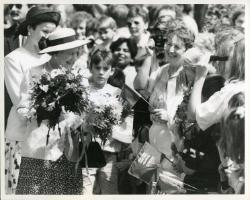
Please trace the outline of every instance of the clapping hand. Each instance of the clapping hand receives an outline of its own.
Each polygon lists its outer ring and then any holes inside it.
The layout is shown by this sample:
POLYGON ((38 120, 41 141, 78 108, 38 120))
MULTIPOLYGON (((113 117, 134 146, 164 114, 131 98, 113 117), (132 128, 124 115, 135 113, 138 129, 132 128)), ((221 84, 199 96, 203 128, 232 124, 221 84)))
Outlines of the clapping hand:
POLYGON ((154 109, 151 113, 153 114, 154 118, 158 119, 162 121, 168 122, 168 115, 167 110, 163 109, 154 109))

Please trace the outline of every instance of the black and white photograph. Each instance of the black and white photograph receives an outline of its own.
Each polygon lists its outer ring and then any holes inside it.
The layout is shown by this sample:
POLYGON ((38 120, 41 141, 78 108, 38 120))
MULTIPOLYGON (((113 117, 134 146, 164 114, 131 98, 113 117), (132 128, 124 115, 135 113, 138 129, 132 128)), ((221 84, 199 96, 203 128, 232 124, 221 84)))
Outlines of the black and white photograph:
POLYGON ((115 0, 101 3, 93 1, 82 2, 77 0, 66 4, 62 1, 50 1, 54 4, 15 1, 7 1, 2 4, 2 35, 1 107, 1 199, 49 199, 56 196, 77 199, 93 199, 108 196, 112 199, 127 198, 150 198, 151 194, 159 199, 196 197, 231 198, 240 197, 244 200, 250 198, 247 188, 248 150, 245 134, 245 112, 247 105, 245 65, 245 34, 248 28, 247 24, 248 6, 246 1, 232 2, 222 1, 199 4, 188 0, 179 2, 161 1, 147 1, 143 4, 129 1, 117 2, 115 0))

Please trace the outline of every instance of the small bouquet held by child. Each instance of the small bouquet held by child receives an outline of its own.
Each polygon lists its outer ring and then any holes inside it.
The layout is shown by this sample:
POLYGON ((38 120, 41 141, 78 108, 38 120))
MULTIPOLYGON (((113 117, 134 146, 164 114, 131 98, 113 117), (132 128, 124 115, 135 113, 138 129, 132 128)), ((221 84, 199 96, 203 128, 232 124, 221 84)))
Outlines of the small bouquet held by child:
POLYGON ((119 96, 115 97, 107 93, 103 94, 91 94, 89 97, 89 107, 88 114, 86 120, 86 124, 87 128, 91 133, 93 137, 100 138, 102 142, 102 144, 105 144, 107 140, 111 137, 112 137, 112 133, 115 126, 120 124, 122 123, 125 116, 123 116, 124 108, 121 100, 119 96))

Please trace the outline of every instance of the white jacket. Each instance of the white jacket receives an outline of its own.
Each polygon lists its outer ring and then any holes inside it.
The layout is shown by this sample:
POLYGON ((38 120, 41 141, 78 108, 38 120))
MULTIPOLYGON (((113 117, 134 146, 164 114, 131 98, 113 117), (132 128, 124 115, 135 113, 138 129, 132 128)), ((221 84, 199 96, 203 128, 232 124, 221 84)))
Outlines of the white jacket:
POLYGON ((4 63, 5 67, 4 76, 6 86, 13 105, 9 114, 5 135, 5 137, 11 140, 17 141, 21 141, 25 138, 23 137, 25 130, 26 126, 24 121, 19 117, 16 111, 16 107, 20 100, 20 90, 21 82, 26 72, 32 67, 41 65, 49 61, 50 56, 46 54, 43 55, 33 54, 29 52, 24 48, 20 47, 7 55, 4 59, 4 63))

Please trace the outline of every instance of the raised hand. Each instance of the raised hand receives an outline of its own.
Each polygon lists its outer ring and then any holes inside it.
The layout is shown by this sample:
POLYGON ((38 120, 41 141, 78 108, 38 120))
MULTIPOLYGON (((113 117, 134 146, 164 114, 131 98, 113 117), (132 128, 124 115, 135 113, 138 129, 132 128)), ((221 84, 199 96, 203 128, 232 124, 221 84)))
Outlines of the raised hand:
POLYGON ((153 114, 154 118, 167 122, 168 122, 168 115, 167 110, 163 109, 154 109, 151 113, 153 114))

